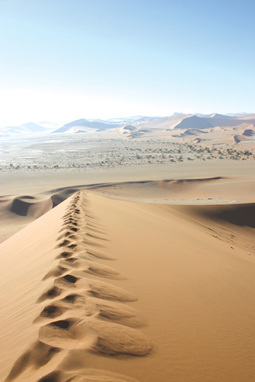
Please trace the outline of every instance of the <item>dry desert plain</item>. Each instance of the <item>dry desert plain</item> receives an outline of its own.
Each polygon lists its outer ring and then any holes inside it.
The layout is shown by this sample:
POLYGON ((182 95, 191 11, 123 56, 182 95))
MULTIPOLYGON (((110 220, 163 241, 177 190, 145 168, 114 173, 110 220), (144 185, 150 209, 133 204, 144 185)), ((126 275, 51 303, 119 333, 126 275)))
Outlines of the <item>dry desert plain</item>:
POLYGON ((242 128, 227 128, 190 133, 162 131, 157 134, 149 131, 144 135, 132 136, 111 132, 5 139, 1 143, 0 201, 1 225, 0 265, 1 272, 0 380, 8 382, 96 382, 151 381, 196 382, 253 382, 255 374, 255 170, 255 139, 242 136, 242 128))

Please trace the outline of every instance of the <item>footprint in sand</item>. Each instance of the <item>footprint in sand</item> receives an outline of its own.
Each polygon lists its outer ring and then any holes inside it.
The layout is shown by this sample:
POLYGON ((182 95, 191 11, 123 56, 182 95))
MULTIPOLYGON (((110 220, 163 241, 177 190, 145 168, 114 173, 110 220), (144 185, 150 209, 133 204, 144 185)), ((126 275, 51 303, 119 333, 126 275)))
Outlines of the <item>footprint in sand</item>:
POLYGON ((62 350, 58 347, 48 345, 40 341, 36 341, 25 353, 20 356, 14 364, 10 372, 5 381, 9 382, 18 377, 22 373, 29 367, 33 367, 37 369, 47 364, 55 355, 62 350))
POLYGON ((83 371, 82 370, 81 374, 68 373, 58 370, 54 371, 39 379, 37 382, 139 382, 139 381, 130 377, 115 373, 103 370, 93 369, 87 369, 83 371))
POLYGON ((67 246, 72 243, 71 242, 70 240, 65 240, 61 242, 61 244, 60 242, 56 248, 61 247, 67 246))
POLYGON ((112 268, 109 267, 95 262, 85 260, 81 260, 72 258, 70 259, 62 260, 59 262, 59 266, 63 269, 69 268, 70 269, 75 269, 82 270, 83 272, 106 278, 115 278, 119 276, 119 272, 118 272, 112 268))
POLYGON ((59 233, 64 232, 62 231, 70 230, 74 232, 76 232, 80 229, 77 227, 77 223, 69 222, 65 224, 64 227, 59 230, 59 233))
POLYGON ((48 290, 41 295, 37 301, 37 303, 43 302, 44 301, 48 299, 53 299, 57 297, 62 294, 62 289, 59 288, 55 286, 54 286, 48 290))
POLYGON ((78 294, 74 294, 70 294, 61 299, 55 301, 49 305, 45 306, 38 317, 34 320, 34 324, 35 323, 47 320, 48 321, 56 318, 61 316, 67 317, 67 318, 73 315, 78 317, 82 317, 95 315, 99 315, 100 313, 99 307, 94 303, 92 299, 78 294))
POLYGON ((54 259, 62 259, 71 258, 73 256, 73 252, 65 251, 63 252, 62 252, 54 259))
POLYGON ((87 246, 86 250, 86 253, 91 256, 98 259, 107 260, 116 260, 116 259, 107 254, 106 254, 100 250, 96 249, 92 247, 88 248, 87 246))
POLYGON ((98 337, 98 341, 94 347, 95 350, 100 352, 113 355, 118 354, 126 354, 136 356, 143 356, 147 355, 151 352, 152 348, 152 343, 148 340, 144 334, 137 330, 126 326, 114 323, 103 321, 97 319, 89 320, 89 325, 96 333, 98 337))
POLYGON ((68 237, 73 236, 73 232, 68 231, 64 233, 59 236, 58 235, 57 241, 61 240, 65 238, 70 238, 68 237))
POLYGON ((137 330, 123 325, 102 321, 96 318, 84 320, 76 318, 69 318, 64 320, 55 321, 43 326, 39 330, 39 340, 48 345, 53 347, 57 347, 67 349, 89 349, 93 348, 96 351, 108 354, 125 354, 137 356, 144 356, 150 353, 152 346, 151 342, 148 340, 144 334, 137 330))
POLYGON ((45 280, 51 277, 58 277, 62 275, 67 272, 68 272, 68 269, 63 267, 59 265, 58 266, 49 271, 43 278, 42 280, 45 280))
POLYGON ((81 278, 70 273, 56 279, 55 279, 54 283, 57 288, 66 289, 75 289, 79 290, 88 295, 102 299, 110 300, 114 300, 123 302, 127 302, 136 301, 137 299, 133 294, 123 289, 113 285, 100 281, 82 277, 81 278))
POLYGON ((75 318, 69 318, 64 320, 55 321, 40 328, 38 337, 40 341, 50 346, 63 348, 66 349, 86 349, 90 348, 97 343, 97 335, 95 331, 83 320, 75 318))
POLYGON ((87 280, 89 287, 89 288, 86 292, 94 297, 97 297, 101 299, 112 300, 114 300, 124 302, 129 302, 136 301, 137 299, 133 294, 123 289, 107 283, 96 280, 89 279, 87 280))

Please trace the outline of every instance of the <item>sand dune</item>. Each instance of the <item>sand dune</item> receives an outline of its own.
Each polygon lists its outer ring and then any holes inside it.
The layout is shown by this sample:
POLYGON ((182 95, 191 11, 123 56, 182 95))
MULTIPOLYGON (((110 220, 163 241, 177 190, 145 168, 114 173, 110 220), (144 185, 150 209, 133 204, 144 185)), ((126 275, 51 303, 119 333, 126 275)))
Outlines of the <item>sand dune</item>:
POLYGON ((245 227, 255 228, 255 218, 254 220, 255 212, 255 203, 248 203, 250 204, 245 204, 225 205, 220 207, 218 206, 207 206, 202 208, 197 206, 195 209, 197 216, 205 216, 215 221, 220 222, 229 223, 236 226, 245 227))
POLYGON ((180 121, 175 127, 175 129, 205 129, 219 127, 235 127, 245 123, 255 124, 254 116, 252 115, 248 118, 243 119, 235 118, 228 117, 219 115, 220 114, 216 114, 213 116, 208 118, 206 117, 198 117, 196 116, 197 115, 189 116, 180 121))
POLYGON ((250 127, 246 129, 245 129, 243 133, 243 135, 248 137, 253 136, 255 135, 254 126, 255 125, 251 125, 247 127, 250 127))
MULTIPOLYGON (((1 318, 0 335, 1 341, 0 380, 20 382, 27 381, 61 382, 74 381, 177 381, 253 381, 255 368, 252 355, 255 351, 254 336, 254 287, 255 247, 254 232, 255 224, 254 203, 229 205, 164 205, 123 201, 99 195, 92 191, 77 191, 70 197, 0 245, 1 279, 1 318)), ((214 179, 185 180, 190 193, 194 183, 205 184, 225 181, 221 177, 214 179)), ((156 187, 171 188, 172 181, 163 181, 156 187)), ((35 200, 23 197, 18 212, 26 213, 22 202, 35 200)))
MULTIPOLYGON (((99 255, 93 248, 98 246, 100 241, 106 241, 105 235, 98 233, 92 226, 94 222, 99 230, 101 228, 96 216, 89 210, 87 197, 83 194, 75 194, 71 200, 67 200, 67 212, 63 214, 66 203, 62 203, 60 210, 54 209, 51 214, 47 214, 3 244, 3 271, 13 259, 17 262, 24 251, 28 258, 33 257, 31 267, 27 267, 27 258, 24 265, 21 261, 19 268, 19 278, 27 280, 20 287, 26 289, 24 300, 20 300, 18 305, 22 306, 22 317, 17 317, 17 329, 26 331, 26 341, 19 342, 16 336, 16 351, 21 350, 21 354, 14 362, 5 381, 20 380, 56 380, 64 381, 68 377, 77 380, 87 380, 87 370, 82 373, 75 374, 75 368, 68 373, 53 371, 53 377, 48 377, 47 373, 54 364, 62 359, 67 363, 71 355, 66 351, 81 349, 81 353, 88 349, 93 353, 116 354, 124 354, 140 356, 148 355, 152 348, 152 344, 140 331, 132 327, 135 322, 136 311, 131 308, 125 307, 124 303, 138 299, 132 293, 118 286, 99 280, 110 278, 115 280, 119 272, 108 266, 98 263, 99 255), (20 238, 27 239, 27 244, 21 245, 13 252, 13 247, 20 238), (43 278, 41 276, 45 269, 45 263, 52 264, 52 268, 47 270, 43 278), (52 237, 56 236, 57 231, 65 234, 52 241, 52 237), (43 244, 43 240, 49 240, 49 250, 43 244), (45 232, 39 238, 36 234, 37 230, 45 232), (31 321, 32 315, 41 309, 40 313, 31 321), (59 213, 61 213, 63 224, 60 225, 59 213), (91 238, 87 247, 86 237, 91 238), (47 261, 43 254, 46 249, 47 261), (41 247, 41 251, 37 251, 37 246, 41 247), (41 378, 44 369, 45 377, 41 378), (33 256, 34 251, 38 252, 33 256)), ((104 372, 97 370, 90 378, 94 380, 125 381, 132 380, 123 376, 112 374, 109 370, 104 377, 104 372)), ((11 316, 10 303, 14 301, 8 298, 9 294, 15 292, 11 287, 4 295, 5 308, 3 312, 4 320, 11 316)), ((12 350, 7 344, 3 347, 5 360, 1 368, 4 377, 6 365, 10 364, 12 358, 12 350)), ((15 288, 19 288, 15 280, 12 281, 15 270, 12 266, 12 272, 2 273, 10 276, 9 281, 15 288)), ((3 323, 3 328, 8 331, 8 321, 3 323)), ((18 213, 25 213, 24 208, 20 208, 18 213)), ((5 335, 0 334, 3 340, 7 339, 5 335)), ((100 258, 109 260, 106 255, 100 258)), ((6 291, 4 283, 2 291, 6 291)))
POLYGON ((0 197, 0 213, 2 230, 2 234, 1 241, 5 240, 17 231, 49 211, 63 201, 77 190, 71 188, 71 187, 56 193, 52 192, 51 191, 50 195, 43 198, 41 197, 30 195, 25 195, 17 196, 9 195, 0 197))
POLYGON ((209 204, 244 203, 249 203, 254 201, 254 197, 255 177, 239 177, 213 176, 211 177, 166 179, 158 181, 154 180, 149 180, 126 182, 113 182, 97 183, 55 188, 40 194, 15 196, 16 195, 9 195, 0 197, 1 235, 1 241, 5 240, 17 231, 49 211, 63 201, 76 192, 82 190, 91 190, 102 195, 118 199, 140 202, 153 203, 176 204, 200 204, 201 202, 209 204))

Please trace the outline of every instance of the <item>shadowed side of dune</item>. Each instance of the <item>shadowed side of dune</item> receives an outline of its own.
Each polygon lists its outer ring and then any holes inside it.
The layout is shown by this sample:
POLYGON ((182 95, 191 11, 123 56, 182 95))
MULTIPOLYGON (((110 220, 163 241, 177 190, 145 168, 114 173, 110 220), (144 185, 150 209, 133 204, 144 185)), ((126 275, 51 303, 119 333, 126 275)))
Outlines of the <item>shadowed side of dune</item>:
POLYGON ((21 200, 17 198, 18 199, 14 199, 12 203, 11 208, 10 210, 18 215, 22 216, 26 216, 28 212, 29 207, 29 203, 24 202, 21 200))
POLYGON ((53 204, 51 198, 48 198, 44 200, 33 198, 34 197, 25 198, 21 196, 22 197, 16 197, 11 200, 5 207, 5 211, 8 213, 12 213, 20 216, 25 217, 29 216, 35 219, 39 218, 41 216, 48 211, 53 208, 53 204))
POLYGON ((34 198, 32 197, 22 197, 22 196, 13 199, 10 206, 10 211, 18 215, 22 216, 26 216, 28 213, 29 207, 33 204, 34 198))
POLYGON ((225 206, 221 208, 217 208, 212 212, 211 217, 219 218, 233 224, 240 226, 247 226, 253 228, 255 228, 255 203, 253 204, 245 204, 237 205, 225 206))
POLYGON ((189 208, 196 214, 216 221, 224 221, 241 227, 245 227, 255 228, 255 203, 248 203, 244 204, 225 205, 219 206, 198 206, 189 208))
POLYGON ((71 195, 78 191, 78 188, 72 188, 67 187, 62 190, 55 193, 51 195, 52 204, 52 208, 53 208, 65 200, 71 195))
POLYGON ((7 204, 5 208, 7 212, 10 212, 23 217, 30 216, 35 218, 38 218, 65 200, 71 195, 77 191, 71 188, 71 189, 67 188, 67 189, 56 193, 45 199, 40 199, 33 196, 19 196, 15 197, 7 204))

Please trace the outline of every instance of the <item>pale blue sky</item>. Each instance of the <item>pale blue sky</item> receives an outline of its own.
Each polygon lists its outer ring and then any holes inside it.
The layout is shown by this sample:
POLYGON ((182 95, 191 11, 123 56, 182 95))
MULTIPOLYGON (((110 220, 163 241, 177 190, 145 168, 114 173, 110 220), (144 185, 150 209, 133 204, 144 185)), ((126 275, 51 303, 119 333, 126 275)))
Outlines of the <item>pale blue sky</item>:
POLYGON ((169 115, 175 112, 203 113, 254 112, 255 98, 255 0, 195 1, 105 0, 0 0, 0 98, 1 104, 0 125, 42 120, 65 121, 81 118, 100 118, 121 117, 139 114, 148 115, 169 115))

